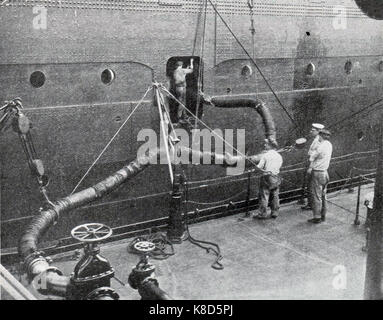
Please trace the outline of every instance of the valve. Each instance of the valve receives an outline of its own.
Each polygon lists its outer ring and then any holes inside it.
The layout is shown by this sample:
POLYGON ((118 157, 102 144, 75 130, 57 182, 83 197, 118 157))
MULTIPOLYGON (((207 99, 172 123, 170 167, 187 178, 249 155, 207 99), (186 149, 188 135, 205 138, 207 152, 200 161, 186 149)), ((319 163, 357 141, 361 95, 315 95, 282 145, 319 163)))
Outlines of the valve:
POLYGON ((155 270, 155 266, 149 263, 148 259, 151 252, 155 250, 155 244, 151 242, 147 241, 140 241, 134 244, 134 249, 140 253, 140 259, 136 266, 132 270, 131 274, 129 276, 128 282, 133 289, 138 289, 140 285, 144 282, 144 280, 148 278, 153 278, 155 270))
POLYGON ((88 299, 89 294, 98 289, 104 287, 110 287, 110 283, 111 279, 114 275, 114 270, 107 259, 100 255, 100 250, 98 243, 109 238, 112 234, 112 229, 105 225, 98 223, 90 223, 77 226, 71 232, 72 237, 80 242, 84 243, 84 254, 75 267, 71 280, 72 287, 68 298, 77 300, 82 299, 88 299))
POLYGON ((138 290, 142 300, 171 300, 167 293, 160 289, 159 284, 155 276, 155 266, 149 263, 148 259, 150 254, 155 248, 155 244, 151 242, 147 241, 137 241, 133 246, 135 250, 141 254, 140 259, 137 265, 133 268, 128 280, 129 285, 134 289, 138 290))
POLYGON ((77 240, 86 244, 91 243, 96 243, 105 240, 111 236, 112 234, 112 229, 109 227, 105 225, 98 223, 88 223, 90 224, 86 224, 80 225, 71 230, 71 234, 73 238, 77 240))

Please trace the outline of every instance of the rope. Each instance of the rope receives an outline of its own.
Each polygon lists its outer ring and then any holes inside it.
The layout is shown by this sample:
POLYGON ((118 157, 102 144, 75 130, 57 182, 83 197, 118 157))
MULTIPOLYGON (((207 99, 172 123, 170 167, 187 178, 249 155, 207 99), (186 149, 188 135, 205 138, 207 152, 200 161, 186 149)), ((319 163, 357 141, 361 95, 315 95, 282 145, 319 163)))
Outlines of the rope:
POLYGON ((137 242, 146 241, 151 242, 155 244, 155 249, 151 252, 147 253, 150 257, 156 260, 164 260, 175 254, 175 251, 172 243, 168 240, 166 236, 160 233, 155 233, 153 234, 149 233, 149 235, 140 236, 133 239, 128 246, 128 250, 130 253, 137 254, 141 255, 142 253, 134 248, 134 246, 137 242), (170 249, 170 251, 166 250, 168 246, 170 249))
POLYGON ((241 192, 240 192, 231 197, 227 198, 226 199, 214 202, 210 202, 206 203, 200 202, 189 200, 188 201, 189 203, 201 205, 215 205, 222 204, 229 201, 234 199, 238 197, 240 195, 247 192, 248 191, 243 191, 241 192))
MULTIPOLYGON (((347 208, 346 208, 331 201, 327 199, 327 203, 328 202, 333 205, 345 211, 354 215, 356 213, 352 211, 347 208)), ((363 216, 364 215, 359 215, 360 218, 367 220, 367 217, 363 216)))
POLYGON ((196 44, 197 42, 198 30, 199 26, 202 13, 202 12, 204 5, 201 1, 201 6, 197 19, 195 33, 194 39, 193 43, 192 56, 194 56, 196 44))
POLYGON ((374 107, 374 108, 378 107, 382 107, 383 105, 374 106, 377 104, 383 101, 383 98, 382 98, 377 101, 363 108, 356 112, 355 112, 348 116, 328 126, 328 128, 339 125, 339 124, 348 120, 358 115, 368 109, 374 107))
POLYGON ((354 167, 352 168, 358 171, 373 172, 377 171, 376 170, 376 168, 372 169, 369 169, 361 168, 354 167))
MULTIPOLYGON (((212 268, 216 270, 223 270, 224 268, 223 264, 220 262, 223 258, 218 244, 211 242, 199 240, 196 239, 191 236, 188 224, 189 224, 187 220, 185 221, 186 231, 186 239, 184 240, 189 240, 191 243, 201 248, 206 250, 207 253, 213 252, 216 256, 215 260, 214 261, 211 265, 212 268), (202 244, 204 244, 212 246, 213 247, 207 247, 202 244)), ((187 217, 189 198, 188 200, 189 194, 189 190, 188 185, 186 182, 185 185, 184 191, 185 197, 185 212, 184 216, 187 217)))
POLYGON ((215 243, 206 241, 198 240, 192 237, 190 233, 188 225, 186 223, 187 240, 188 240, 193 244, 201 248, 206 250, 207 253, 213 252, 216 256, 216 258, 212 264, 211 267, 214 269, 219 270, 223 270, 224 268, 223 264, 220 262, 223 258, 222 254, 221 253, 219 245, 215 243), (206 247, 201 244, 203 244, 213 246, 213 248, 211 247, 206 247))
POLYGON ((161 92, 159 92, 159 94, 160 100, 163 106, 163 110, 165 111, 167 118, 168 122, 170 125, 171 129, 171 133, 174 134, 174 139, 178 139, 173 123, 172 123, 170 115, 168 109, 166 107, 165 102, 163 96, 161 92))
POLYGON ((238 44, 244 52, 252 62, 264 80, 266 84, 269 88, 279 104, 282 108, 292 123, 294 124, 295 128, 299 127, 293 118, 287 110, 285 106, 284 106, 274 90, 257 64, 252 56, 251 56, 243 45, 223 18, 211 0, 208 0, 216 13, 220 18, 229 31, 232 35, 238 44))
MULTIPOLYGON (((201 89, 202 85, 201 81, 202 75, 201 61, 202 62, 203 62, 204 56, 205 43, 206 31, 207 9, 207 0, 205 0, 205 9, 204 16, 203 33, 201 47, 201 56, 199 70, 198 78, 197 91, 197 97, 196 112, 196 116, 197 118, 199 114, 200 98, 199 92, 203 90, 201 89)), ((194 129, 196 129, 198 123, 196 119, 194 122, 194 129)), ((194 141, 194 139, 195 135, 193 133, 192 141, 194 141)))
POLYGON ((133 110, 128 116, 126 119, 113 136, 109 141, 104 148, 85 173, 77 184, 71 193, 71 195, 74 193, 81 184, 86 177, 90 172, 95 165, 105 152, 110 145, 114 140, 131 117, 140 105, 141 105, 149 91, 151 90, 152 86, 150 86, 145 93, 141 99, 137 104, 133 110))
POLYGON ((170 154, 169 149, 169 126, 166 131, 165 126, 163 108, 167 109, 161 104, 160 92, 157 86, 154 87, 156 100, 158 106, 158 110, 160 118, 160 125, 163 136, 164 143, 166 154, 168 164, 168 168, 171 182, 172 185, 174 180, 173 171, 170 154))
POLYGON ((352 153, 336 157, 332 158, 332 160, 337 160, 352 156, 357 155, 369 154, 373 153, 377 153, 379 150, 376 149, 376 150, 365 151, 357 152, 352 153))

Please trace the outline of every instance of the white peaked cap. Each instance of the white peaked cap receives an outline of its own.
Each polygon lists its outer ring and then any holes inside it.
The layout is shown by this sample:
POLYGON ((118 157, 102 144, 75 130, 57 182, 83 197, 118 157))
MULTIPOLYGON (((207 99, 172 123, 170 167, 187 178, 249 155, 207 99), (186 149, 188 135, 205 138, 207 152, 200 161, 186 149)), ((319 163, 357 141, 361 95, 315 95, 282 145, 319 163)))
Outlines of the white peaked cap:
POLYGON ((320 130, 324 129, 325 126, 321 124, 317 123, 314 123, 313 122, 312 127, 318 130, 320 130))

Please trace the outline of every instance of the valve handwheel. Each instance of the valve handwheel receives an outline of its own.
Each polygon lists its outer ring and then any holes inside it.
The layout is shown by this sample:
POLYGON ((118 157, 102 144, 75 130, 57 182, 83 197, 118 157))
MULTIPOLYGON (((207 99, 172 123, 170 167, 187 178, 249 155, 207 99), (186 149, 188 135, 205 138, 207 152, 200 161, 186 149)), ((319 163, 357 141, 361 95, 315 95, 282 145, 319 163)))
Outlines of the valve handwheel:
POLYGON ((98 242, 104 240, 108 238, 112 235, 112 229, 109 227, 103 224, 97 223, 88 223, 90 224, 86 224, 80 225, 72 229, 71 234, 73 238, 81 242, 87 243, 98 242))
POLYGON ((148 253, 153 251, 154 249, 155 251, 155 244, 151 242, 147 241, 140 241, 134 244, 134 248, 138 251, 142 253, 148 253))

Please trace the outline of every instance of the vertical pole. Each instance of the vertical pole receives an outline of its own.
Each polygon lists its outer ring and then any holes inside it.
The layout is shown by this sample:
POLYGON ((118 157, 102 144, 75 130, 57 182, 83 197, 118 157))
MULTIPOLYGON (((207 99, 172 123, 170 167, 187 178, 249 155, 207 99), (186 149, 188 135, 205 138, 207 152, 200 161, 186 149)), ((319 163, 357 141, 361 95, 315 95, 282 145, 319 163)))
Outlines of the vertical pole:
POLYGON ((159 113, 161 125, 161 129, 164 141, 164 145, 165 147, 168 165, 169 169, 170 178, 172 185, 174 180, 172 166, 169 150, 168 139, 168 133, 166 128, 165 127, 165 122, 163 114, 161 101, 158 87, 155 86, 154 88, 156 96, 156 102, 158 106, 159 113))
POLYGON ((358 185, 357 203, 356 206, 356 214, 354 222, 354 224, 358 226, 359 224, 360 226, 359 212, 360 214, 360 203, 361 187, 361 180, 360 183, 358 185))
POLYGON ((181 211, 182 207, 181 179, 181 175, 177 174, 174 181, 173 186, 173 190, 171 196, 169 212, 169 220, 167 232, 167 237, 170 242, 175 243, 181 243, 184 230, 181 211))
MULTIPOLYGON (((308 186, 307 185, 307 180, 308 178, 307 173, 308 165, 306 165, 304 169, 302 183, 301 192, 302 192, 301 196, 298 200, 298 204, 305 205, 305 200, 308 186)), ((309 204, 309 199, 307 199, 307 200, 309 204)))
POLYGON ((217 64, 217 12, 215 12, 214 17, 214 68, 217 64))
POLYGON ((249 207, 250 198, 251 188, 251 170, 249 170, 248 175, 247 185, 247 189, 246 206, 246 212, 245 217, 249 217, 250 216, 249 207))
POLYGON ((370 217, 370 229, 366 271, 364 298, 370 300, 379 300, 383 299, 383 116, 380 122, 380 141, 378 162, 377 169, 377 174, 375 188, 373 211, 370 217))

